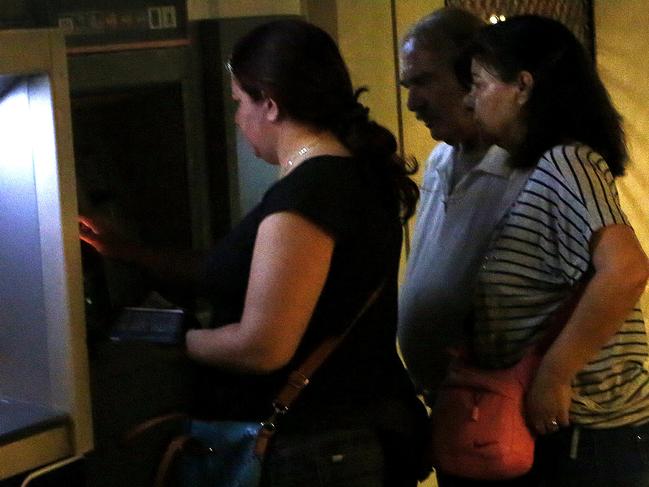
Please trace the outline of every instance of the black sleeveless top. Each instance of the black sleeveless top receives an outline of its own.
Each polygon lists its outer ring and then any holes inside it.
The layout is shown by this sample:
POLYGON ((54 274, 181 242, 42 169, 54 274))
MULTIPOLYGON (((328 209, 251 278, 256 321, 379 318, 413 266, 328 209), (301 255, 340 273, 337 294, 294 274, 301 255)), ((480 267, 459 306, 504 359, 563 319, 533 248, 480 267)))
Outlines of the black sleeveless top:
POLYGON ((320 156, 305 161, 268 190, 261 201, 217 246, 210 255, 205 277, 205 291, 214 306, 214 327, 241 320, 258 225, 269 215, 279 212, 297 213, 317 225, 334 238, 335 243, 330 270, 310 323, 294 357, 287 366, 268 375, 245 375, 204 367, 199 410, 202 415, 219 419, 262 420, 270 414, 272 400, 285 382, 288 374, 326 337, 343 331, 381 281, 386 280, 384 291, 340 347, 314 375, 311 382, 282 421, 281 430, 353 426, 361 422, 379 423, 388 422, 397 427, 401 418, 387 418, 391 409, 398 417, 421 413, 413 389, 396 351, 397 295, 397 278, 401 247, 401 228, 397 198, 370 161, 332 156, 320 156))

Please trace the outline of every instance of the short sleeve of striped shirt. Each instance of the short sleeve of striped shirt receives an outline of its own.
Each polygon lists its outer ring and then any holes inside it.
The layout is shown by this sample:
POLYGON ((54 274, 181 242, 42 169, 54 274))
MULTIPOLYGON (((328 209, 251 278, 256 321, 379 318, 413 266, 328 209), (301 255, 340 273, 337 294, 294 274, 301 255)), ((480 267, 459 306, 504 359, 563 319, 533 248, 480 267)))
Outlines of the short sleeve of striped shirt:
POLYGON ((594 233, 607 225, 628 223, 621 209, 612 174, 603 158, 589 147, 582 145, 561 145, 547 151, 538 162, 503 222, 479 270, 474 298, 474 344, 482 364, 493 366, 506 366, 518 359, 526 347, 542 336, 547 319, 569 295, 573 287, 588 271, 592 261, 590 242, 594 233))
POLYGON ((526 191, 541 199, 547 199, 545 210, 553 213, 550 221, 559 245, 559 258, 556 263, 570 282, 574 282, 587 270, 590 260, 589 243, 594 233, 606 226, 616 224, 628 224, 628 220, 620 206, 619 199, 613 176, 602 156, 587 146, 583 145, 564 145, 555 147, 544 154, 526 187, 526 191))
MULTIPOLYGON (((590 242, 594 234, 604 226, 629 223, 621 209, 612 174, 602 156, 585 145, 555 146, 543 155, 509 212, 480 269, 474 299, 474 350, 480 363, 489 367, 504 367, 515 363, 529 346, 542 336, 547 317, 552 315, 569 294, 573 284, 587 271, 591 263, 590 242)), ((649 420, 649 352, 644 321, 640 307, 636 305, 620 328, 574 379, 570 416, 570 422, 596 428, 642 423, 649 420)))

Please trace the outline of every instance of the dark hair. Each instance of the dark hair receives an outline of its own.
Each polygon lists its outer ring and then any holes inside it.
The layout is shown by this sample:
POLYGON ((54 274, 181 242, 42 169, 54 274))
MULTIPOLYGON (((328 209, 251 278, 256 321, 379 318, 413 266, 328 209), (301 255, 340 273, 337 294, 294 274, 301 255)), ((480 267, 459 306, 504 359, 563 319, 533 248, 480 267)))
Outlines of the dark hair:
POLYGON ((254 29, 236 43, 229 62, 230 70, 244 91, 256 101, 268 97, 274 99, 283 115, 318 128, 332 131, 355 157, 379 162, 389 184, 400 201, 402 218, 406 220, 413 215, 418 197, 418 186, 408 177, 417 170, 396 154, 397 142, 391 132, 368 118, 369 110, 357 100, 364 89, 354 91, 347 68, 333 39, 321 29, 304 21, 290 19, 269 22, 254 29))
POLYGON ((618 176, 624 173, 624 165, 628 157, 621 117, 613 105, 588 52, 567 27, 555 20, 533 15, 527 15, 511 18, 503 22, 488 26, 478 33, 471 51, 473 57, 503 81, 513 82, 522 70, 532 73, 534 83, 530 97, 525 107, 527 129, 524 144, 512 154, 514 164, 528 166, 535 164, 545 151, 558 144, 569 142, 581 142, 587 144, 604 157, 613 175, 618 176))
POLYGON ((448 64, 454 72, 459 82, 468 91, 471 85, 470 64, 470 58, 464 54, 476 34, 485 24, 481 19, 472 13, 458 8, 449 7, 440 9, 424 17, 414 24, 403 38, 402 45, 412 39, 418 49, 443 54, 448 64))

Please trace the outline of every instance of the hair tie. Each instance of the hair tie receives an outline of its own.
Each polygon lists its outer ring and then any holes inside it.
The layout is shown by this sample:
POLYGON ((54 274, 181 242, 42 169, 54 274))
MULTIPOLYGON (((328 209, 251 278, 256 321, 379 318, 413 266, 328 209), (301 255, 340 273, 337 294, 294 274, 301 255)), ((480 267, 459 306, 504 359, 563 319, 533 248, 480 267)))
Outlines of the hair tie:
POLYGON ((359 100, 360 95, 369 90, 365 87, 362 87, 355 90, 353 94, 353 98, 350 102, 342 117, 345 122, 350 125, 360 122, 367 123, 369 119, 369 108, 362 104, 359 100))
POLYGON ((365 106, 361 103, 357 101, 354 104, 348 112, 347 117, 350 121, 367 121, 369 117, 369 108, 365 106))

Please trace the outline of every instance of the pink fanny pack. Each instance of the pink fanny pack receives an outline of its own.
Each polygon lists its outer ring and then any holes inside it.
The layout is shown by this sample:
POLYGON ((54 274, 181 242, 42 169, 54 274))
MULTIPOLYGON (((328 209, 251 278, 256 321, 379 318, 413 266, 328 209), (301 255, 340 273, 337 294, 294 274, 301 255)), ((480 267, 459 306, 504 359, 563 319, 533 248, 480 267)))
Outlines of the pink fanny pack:
POLYGON ((432 440, 432 464, 444 473, 475 479, 498 480, 513 478, 523 475, 531 469, 534 461, 534 436, 525 423, 524 412, 524 397, 541 358, 535 350, 526 355, 513 367, 506 369, 481 369, 470 366, 465 360, 459 357, 454 360, 438 393, 432 412, 433 425, 432 440))

